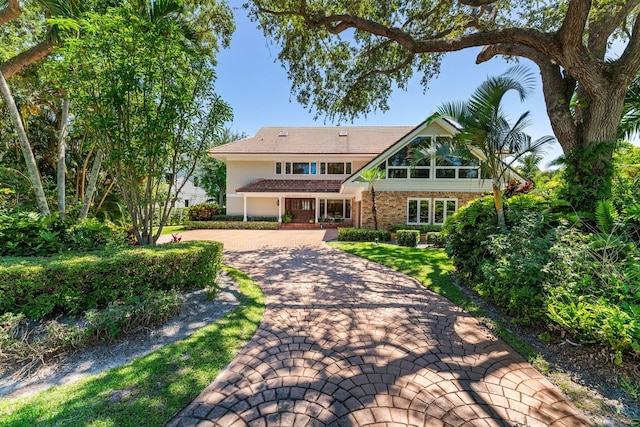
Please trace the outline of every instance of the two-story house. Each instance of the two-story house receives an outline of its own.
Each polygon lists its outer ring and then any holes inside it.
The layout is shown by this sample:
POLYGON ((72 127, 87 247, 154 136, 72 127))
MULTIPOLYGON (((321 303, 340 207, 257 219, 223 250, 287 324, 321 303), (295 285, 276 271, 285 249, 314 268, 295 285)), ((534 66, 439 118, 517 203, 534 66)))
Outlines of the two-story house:
POLYGON ((491 190, 491 181, 482 178, 478 162, 455 158, 426 160, 417 165, 412 164, 412 149, 434 143, 438 138, 452 138, 457 129, 445 119, 439 119, 429 124, 424 122, 416 127, 395 126, 285 127, 262 127, 254 136, 211 149, 211 156, 227 162, 227 215, 242 215, 246 219, 252 216, 275 216, 280 221, 289 216, 294 223, 325 222, 347 223, 357 227, 369 227, 373 225, 369 186, 359 177, 363 170, 376 167, 385 171, 384 177, 375 184, 379 227, 384 228, 396 224, 443 224, 446 218, 467 202, 491 190))

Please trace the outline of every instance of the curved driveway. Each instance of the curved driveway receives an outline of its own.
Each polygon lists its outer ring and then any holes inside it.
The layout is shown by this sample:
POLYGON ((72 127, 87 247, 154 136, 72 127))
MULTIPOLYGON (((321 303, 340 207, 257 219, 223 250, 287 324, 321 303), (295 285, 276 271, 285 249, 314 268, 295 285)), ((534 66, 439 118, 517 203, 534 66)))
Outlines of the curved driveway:
POLYGON ((221 231, 181 232, 184 239, 211 239, 225 242, 225 262, 244 271, 257 281, 265 292, 267 305, 264 317, 256 334, 229 366, 187 407, 169 424, 173 426, 254 426, 537 426, 585 426, 591 424, 565 397, 562 393, 508 346, 481 327, 476 320, 443 298, 427 290, 415 281, 388 268, 327 247, 322 241, 324 231, 221 231))

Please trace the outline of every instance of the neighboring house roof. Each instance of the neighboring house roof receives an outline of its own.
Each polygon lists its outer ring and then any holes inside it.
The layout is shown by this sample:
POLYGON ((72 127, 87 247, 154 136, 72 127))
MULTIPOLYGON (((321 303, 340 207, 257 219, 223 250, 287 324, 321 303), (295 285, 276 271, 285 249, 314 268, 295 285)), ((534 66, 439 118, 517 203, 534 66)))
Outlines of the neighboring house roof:
POLYGON ((260 179, 237 189, 236 193, 255 192, 261 193, 266 192, 304 192, 317 193, 330 192, 339 193, 341 185, 341 180, 274 180, 260 179))
POLYGON ((209 151, 214 155, 243 154, 378 154, 388 148, 391 143, 397 141, 413 130, 414 126, 345 126, 323 127, 284 127, 264 127, 258 130, 255 136, 242 139, 231 143, 216 147, 209 151))

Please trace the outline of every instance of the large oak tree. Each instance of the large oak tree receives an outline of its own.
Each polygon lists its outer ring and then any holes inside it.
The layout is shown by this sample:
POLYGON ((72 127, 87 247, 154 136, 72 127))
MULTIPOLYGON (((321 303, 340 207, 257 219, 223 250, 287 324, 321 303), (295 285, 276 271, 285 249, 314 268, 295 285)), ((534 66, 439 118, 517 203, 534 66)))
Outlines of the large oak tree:
POLYGON ((547 110, 553 130, 565 154, 578 153, 567 157, 574 162, 571 185, 583 188, 600 187, 589 193, 595 198, 607 196, 607 179, 594 179, 605 175, 611 161, 612 147, 623 110, 625 93, 640 69, 640 0, 544 0, 533 2, 526 0, 445 0, 429 1, 415 0, 380 2, 365 0, 253 0, 246 6, 267 36, 282 47, 278 58, 284 63, 299 101, 331 117, 350 118, 379 109, 384 110, 394 85, 404 88, 415 73, 421 74, 424 83, 438 73, 442 53, 482 46, 475 62, 482 63, 498 55, 527 58, 539 66, 547 110), (608 57, 614 40, 623 50, 617 57, 608 57), (581 165, 587 152, 596 153, 597 158, 581 165))

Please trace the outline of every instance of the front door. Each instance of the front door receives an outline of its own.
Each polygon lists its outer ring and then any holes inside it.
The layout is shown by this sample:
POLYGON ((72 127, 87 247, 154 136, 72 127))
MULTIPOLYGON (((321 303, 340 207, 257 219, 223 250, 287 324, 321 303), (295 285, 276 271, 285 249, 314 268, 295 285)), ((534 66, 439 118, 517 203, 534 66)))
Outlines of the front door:
POLYGON ((311 198, 287 198, 285 201, 285 210, 291 213, 293 223, 309 223, 311 219, 315 219, 315 199, 311 198))

